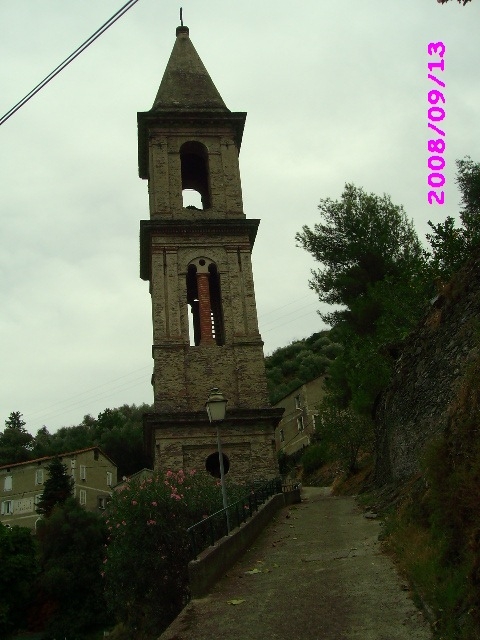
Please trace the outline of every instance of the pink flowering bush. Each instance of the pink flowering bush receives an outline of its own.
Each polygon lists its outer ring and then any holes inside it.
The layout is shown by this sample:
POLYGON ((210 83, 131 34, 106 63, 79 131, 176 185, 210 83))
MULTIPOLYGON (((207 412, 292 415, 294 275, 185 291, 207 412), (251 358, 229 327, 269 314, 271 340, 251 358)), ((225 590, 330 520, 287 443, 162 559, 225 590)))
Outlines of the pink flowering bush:
POLYGON ((109 535, 103 568, 107 600, 113 613, 130 631, 132 638, 156 637, 175 617, 189 599, 187 565, 190 558, 187 528, 209 514, 222 508, 221 492, 216 480, 206 473, 185 472, 181 471, 171 472, 138 482, 129 482, 124 490, 113 495, 106 518, 109 535))

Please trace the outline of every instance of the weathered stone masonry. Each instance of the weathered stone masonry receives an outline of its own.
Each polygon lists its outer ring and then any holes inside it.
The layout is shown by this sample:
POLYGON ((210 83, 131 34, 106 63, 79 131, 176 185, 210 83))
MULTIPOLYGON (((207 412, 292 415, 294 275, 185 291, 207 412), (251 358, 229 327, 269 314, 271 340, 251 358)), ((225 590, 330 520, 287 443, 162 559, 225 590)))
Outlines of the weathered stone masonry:
POLYGON ((216 434, 208 422, 204 406, 211 387, 218 386, 229 400, 227 417, 221 428, 223 450, 229 462, 229 475, 238 481, 274 477, 278 472, 274 448, 274 429, 283 412, 268 406, 262 342, 258 327, 251 257, 259 221, 245 218, 243 207, 238 158, 246 114, 229 112, 192 44, 187 27, 179 27, 175 44, 152 109, 138 114, 139 136, 139 174, 148 180, 150 219, 140 222, 141 277, 149 281, 152 300, 154 413, 145 416, 145 441, 154 456, 156 469, 205 468, 205 461, 216 449, 216 434), (203 208, 183 207, 183 189, 194 189, 200 194, 203 208))
POLYGON ((480 348, 480 249, 452 279, 433 303, 430 310, 406 341, 391 382, 381 396, 376 415, 376 422, 378 438, 377 451, 376 480, 379 484, 404 481, 408 477, 421 471, 421 464, 425 449, 431 441, 444 432, 447 426, 449 409, 457 394, 464 377, 473 363, 478 360, 480 348))

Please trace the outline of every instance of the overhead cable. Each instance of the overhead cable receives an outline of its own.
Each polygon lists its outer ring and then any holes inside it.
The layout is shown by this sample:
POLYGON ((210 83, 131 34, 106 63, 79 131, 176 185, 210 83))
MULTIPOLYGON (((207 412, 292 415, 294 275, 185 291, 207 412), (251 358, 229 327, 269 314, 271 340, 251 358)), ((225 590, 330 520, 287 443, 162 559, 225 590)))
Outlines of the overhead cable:
POLYGON ((139 1, 137 0, 130 0, 122 7, 93 34, 35 87, 21 100, 5 114, 0 119, 0 126, 13 115, 43 88, 67 66, 75 59, 123 15, 139 1))

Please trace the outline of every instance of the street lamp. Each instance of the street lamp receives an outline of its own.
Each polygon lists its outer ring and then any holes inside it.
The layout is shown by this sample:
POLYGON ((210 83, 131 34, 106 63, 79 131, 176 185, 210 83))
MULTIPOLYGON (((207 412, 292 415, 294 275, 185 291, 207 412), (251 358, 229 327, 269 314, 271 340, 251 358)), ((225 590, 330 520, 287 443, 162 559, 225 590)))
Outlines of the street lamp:
POLYGON ((223 453, 222 453, 219 427, 219 423, 225 419, 227 401, 218 388, 212 388, 208 399, 205 404, 205 406, 210 423, 216 423, 217 439, 217 444, 219 459, 221 485, 222 493, 223 505, 226 515, 227 529, 228 535, 230 532, 230 527, 225 479, 223 453))

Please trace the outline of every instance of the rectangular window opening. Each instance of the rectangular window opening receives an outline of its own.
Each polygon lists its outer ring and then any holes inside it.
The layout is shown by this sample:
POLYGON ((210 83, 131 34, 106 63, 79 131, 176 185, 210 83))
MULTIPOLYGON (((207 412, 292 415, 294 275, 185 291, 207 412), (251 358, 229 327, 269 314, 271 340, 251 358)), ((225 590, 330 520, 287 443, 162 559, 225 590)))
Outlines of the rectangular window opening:
POLYGON ((13 501, 11 500, 6 500, 8 501, 3 501, 1 504, 1 515, 9 515, 13 514, 13 501))

